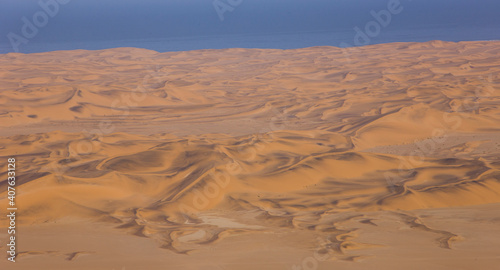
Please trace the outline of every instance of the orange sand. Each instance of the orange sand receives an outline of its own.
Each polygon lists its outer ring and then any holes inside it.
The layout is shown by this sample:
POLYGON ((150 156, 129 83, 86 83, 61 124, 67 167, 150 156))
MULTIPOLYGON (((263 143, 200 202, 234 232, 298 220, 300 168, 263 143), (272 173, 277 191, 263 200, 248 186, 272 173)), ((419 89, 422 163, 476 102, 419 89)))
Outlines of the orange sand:
MULTIPOLYGON (((0 152, 2 168, 0 187, 0 243, 7 241, 5 209, 7 205, 6 158, 16 157, 17 174, 19 238, 17 263, 0 260, 0 269, 244 269, 497 269, 500 259, 500 187, 500 42, 432 42, 422 43, 395 43, 352 48, 316 47, 294 50, 233 49, 162 53, 141 49, 124 48, 96 51, 77 50, 24 55, 18 54, 0 55, 0 152)), ((6 244, 0 248, 5 255, 6 244)))

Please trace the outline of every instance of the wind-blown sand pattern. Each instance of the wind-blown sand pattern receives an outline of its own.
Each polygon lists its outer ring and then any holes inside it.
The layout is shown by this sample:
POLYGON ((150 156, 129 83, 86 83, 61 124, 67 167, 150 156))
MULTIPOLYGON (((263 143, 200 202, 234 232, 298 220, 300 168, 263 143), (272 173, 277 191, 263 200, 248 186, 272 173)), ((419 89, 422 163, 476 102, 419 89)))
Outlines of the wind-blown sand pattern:
MULTIPOLYGON (((0 56, 0 154, 4 169, 8 157, 16 157, 18 179, 19 253, 15 266, 3 259, 0 264, 5 269, 416 269, 496 269, 500 263, 500 41, 454 43, 435 41, 424 43, 394 43, 347 49, 320 47, 291 50, 233 49, 162 53, 141 49, 123 48, 98 51, 64 51, 36 54, 9 54, 0 56)), ((7 172, 2 170, 0 209, 7 205, 7 172)), ((3 213, 0 220, 4 229, 8 223, 3 213)), ((1 240, 7 239, 6 229, 1 230, 1 240)))

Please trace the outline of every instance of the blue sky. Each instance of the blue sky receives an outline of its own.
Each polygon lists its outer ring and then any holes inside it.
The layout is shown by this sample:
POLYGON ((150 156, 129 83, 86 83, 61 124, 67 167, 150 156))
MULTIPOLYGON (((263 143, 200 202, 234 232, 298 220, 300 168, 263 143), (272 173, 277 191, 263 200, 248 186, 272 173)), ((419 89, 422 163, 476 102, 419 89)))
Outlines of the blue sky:
MULTIPOLYGON (((389 0, 215 0, 225 4, 236 3, 231 10, 224 13, 222 22, 214 6, 214 0, 66 0, 67 4, 60 4, 56 16, 48 18, 48 22, 30 42, 67 42, 83 40, 110 40, 225 35, 237 35, 257 33, 306 32, 317 31, 331 31, 337 29, 351 29, 357 25, 362 25, 372 19, 369 11, 385 9, 389 0)), ((462 27, 472 26, 477 27, 496 27, 500 30, 500 1, 496 0, 400 0, 405 9, 404 16, 394 16, 390 28, 410 31, 418 27, 432 27, 443 25, 462 27)), ((43 10, 38 3, 58 0, 0 0, 0 43, 8 43, 7 34, 11 32, 19 34, 23 25, 22 16, 31 19, 36 12, 43 10)))

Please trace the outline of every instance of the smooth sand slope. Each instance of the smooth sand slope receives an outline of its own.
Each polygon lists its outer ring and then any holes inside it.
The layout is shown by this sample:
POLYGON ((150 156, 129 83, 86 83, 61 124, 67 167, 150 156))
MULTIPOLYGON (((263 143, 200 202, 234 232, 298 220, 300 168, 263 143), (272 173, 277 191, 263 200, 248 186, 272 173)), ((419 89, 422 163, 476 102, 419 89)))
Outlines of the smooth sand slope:
POLYGON ((5 209, 7 205, 6 158, 15 156, 18 176, 19 238, 17 263, 0 260, 1 269, 426 269, 496 269, 500 261, 500 42, 432 42, 422 43, 394 43, 347 49, 317 47, 294 50, 233 49, 162 53, 141 49, 123 48, 98 51, 65 51, 35 54, 0 54, 0 152, 2 167, 0 185, 0 240, 7 240, 5 209))

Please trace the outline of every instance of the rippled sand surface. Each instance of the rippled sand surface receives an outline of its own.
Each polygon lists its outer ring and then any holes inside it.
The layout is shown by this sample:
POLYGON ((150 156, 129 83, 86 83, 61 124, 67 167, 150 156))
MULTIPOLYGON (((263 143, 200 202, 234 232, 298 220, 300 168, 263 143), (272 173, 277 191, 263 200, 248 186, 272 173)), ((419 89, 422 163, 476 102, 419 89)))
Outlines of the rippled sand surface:
MULTIPOLYGON (((291 50, 235 49, 159 53, 143 49, 123 48, 95 51, 63 51, 35 54, 0 54, 0 152, 2 167, 0 187, 0 210, 7 208, 7 157, 16 157, 19 235, 17 263, 0 260, 1 269, 322 269, 496 269, 500 263, 500 74, 500 41, 450 43, 434 41, 425 43, 394 43, 346 49, 319 47, 291 50)), ((2 213, 0 239, 7 240, 8 219, 2 213)))

